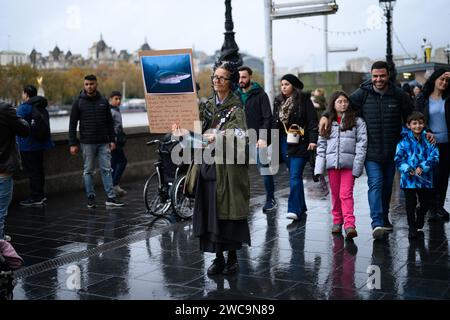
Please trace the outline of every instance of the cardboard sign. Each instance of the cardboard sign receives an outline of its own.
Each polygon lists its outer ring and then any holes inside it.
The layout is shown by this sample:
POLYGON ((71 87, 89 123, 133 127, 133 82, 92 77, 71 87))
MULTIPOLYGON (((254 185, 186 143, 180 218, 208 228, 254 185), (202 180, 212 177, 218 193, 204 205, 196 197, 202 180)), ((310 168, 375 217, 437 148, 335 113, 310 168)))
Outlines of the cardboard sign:
POLYGON ((147 51, 141 51, 139 54, 142 70, 150 132, 153 133, 167 133, 171 131, 172 124, 177 123, 184 129, 193 130, 195 121, 199 121, 199 113, 198 109, 196 88, 193 69, 192 49, 181 49, 177 50, 147 51))

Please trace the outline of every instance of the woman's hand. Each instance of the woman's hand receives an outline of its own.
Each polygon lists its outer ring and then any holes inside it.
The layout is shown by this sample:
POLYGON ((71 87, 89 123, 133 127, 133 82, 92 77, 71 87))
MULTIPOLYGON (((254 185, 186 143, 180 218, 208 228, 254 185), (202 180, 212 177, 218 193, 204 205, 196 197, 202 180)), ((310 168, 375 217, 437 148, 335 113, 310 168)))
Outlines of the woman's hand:
POLYGON ((189 134, 189 131, 185 129, 180 128, 180 125, 177 123, 173 123, 172 126, 172 135, 177 137, 184 136, 187 134, 189 134))
POLYGON ((207 133, 203 134, 203 136, 204 140, 208 141, 208 145, 209 144, 213 143, 216 139, 216 135, 212 133, 207 133))
POLYGON ((316 149, 317 145, 318 144, 312 143, 311 142, 308 146, 308 150, 307 148, 308 151, 312 151, 316 149))

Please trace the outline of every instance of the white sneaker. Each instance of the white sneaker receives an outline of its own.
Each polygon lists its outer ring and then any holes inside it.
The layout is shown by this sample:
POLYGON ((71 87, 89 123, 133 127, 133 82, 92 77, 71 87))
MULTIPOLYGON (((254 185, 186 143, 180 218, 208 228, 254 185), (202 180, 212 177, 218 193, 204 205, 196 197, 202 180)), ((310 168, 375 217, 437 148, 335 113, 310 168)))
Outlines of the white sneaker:
POLYGON ((298 215, 294 213, 290 212, 289 212, 286 217, 288 219, 294 220, 298 220, 298 215))
POLYGON ((385 232, 384 228, 379 226, 379 227, 374 228, 372 234, 374 239, 378 239, 376 240, 383 238, 385 232))

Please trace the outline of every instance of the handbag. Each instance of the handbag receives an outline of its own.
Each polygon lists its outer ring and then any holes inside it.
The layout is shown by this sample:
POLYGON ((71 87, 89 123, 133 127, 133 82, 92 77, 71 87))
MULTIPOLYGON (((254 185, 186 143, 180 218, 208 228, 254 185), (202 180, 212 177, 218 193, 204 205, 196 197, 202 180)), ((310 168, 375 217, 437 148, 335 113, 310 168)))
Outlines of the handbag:
POLYGON ((183 193, 186 197, 190 198, 194 198, 195 196, 196 186, 199 173, 200 166, 199 165, 192 162, 190 165, 186 174, 186 177, 184 183, 183 189, 183 193))
POLYGON ((285 124, 283 123, 284 128, 287 135, 287 143, 290 144, 298 144, 300 141, 301 137, 305 136, 304 135, 304 129, 300 127, 300 126, 296 124, 292 124, 289 129, 290 130, 287 129, 285 124))

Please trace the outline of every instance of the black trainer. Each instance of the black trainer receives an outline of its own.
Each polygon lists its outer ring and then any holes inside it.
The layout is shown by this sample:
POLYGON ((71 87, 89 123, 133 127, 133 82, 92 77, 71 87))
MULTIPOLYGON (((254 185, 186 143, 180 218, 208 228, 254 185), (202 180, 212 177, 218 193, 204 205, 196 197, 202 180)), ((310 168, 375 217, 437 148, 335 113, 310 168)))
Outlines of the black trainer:
POLYGON ((108 198, 105 203, 106 206, 109 206, 120 207, 124 206, 124 203, 118 200, 116 199, 118 198, 108 198))
POLYGON ((428 222, 434 222, 439 221, 438 210, 434 209, 430 209, 429 211, 428 222))
POLYGON ((24 200, 19 203, 22 206, 26 207, 39 206, 44 205, 46 198, 44 197, 43 199, 37 200, 30 198, 24 200))
POLYGON ((278 207, 278 205, 275 199, 270 199, 272 200, 267 200, 262 210, 264 211, 262 212, 266 212, 274 210, 278 207))
POLYGON ((95 196, 94 198, 94 196, 90 196, 88 197, 87 206, 89 208, 96 208, 95 196))

